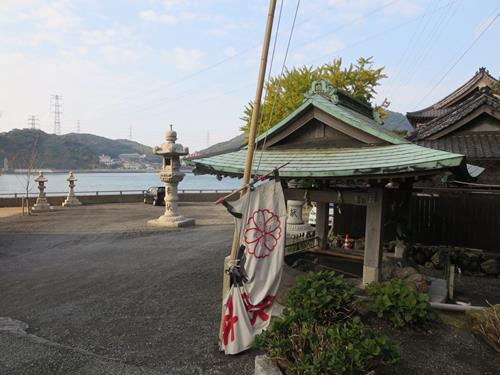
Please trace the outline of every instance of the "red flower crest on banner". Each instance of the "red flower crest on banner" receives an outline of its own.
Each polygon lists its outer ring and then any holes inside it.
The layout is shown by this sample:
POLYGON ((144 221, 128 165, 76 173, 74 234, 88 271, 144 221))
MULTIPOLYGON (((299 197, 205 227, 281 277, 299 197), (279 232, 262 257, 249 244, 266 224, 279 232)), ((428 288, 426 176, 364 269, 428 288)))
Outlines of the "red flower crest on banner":
POLYGON ((260 209, 252 213, 246 225, 244 232, 244 238, 245 242, 248 246, 248 253, 259 259, 265 258, 270 255, 277 245, 282 233, 281 224, 279 218, 275 213, 267 209, 260 209))

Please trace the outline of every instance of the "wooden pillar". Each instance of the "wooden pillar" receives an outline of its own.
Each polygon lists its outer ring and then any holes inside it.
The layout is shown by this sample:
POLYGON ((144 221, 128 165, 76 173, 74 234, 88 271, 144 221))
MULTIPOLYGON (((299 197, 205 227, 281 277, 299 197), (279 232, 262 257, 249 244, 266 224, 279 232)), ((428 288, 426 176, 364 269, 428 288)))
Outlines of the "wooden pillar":
POLYGON ((321 250, 326 250, 328 247, 328 232, 329 210, 329 202, 316 202, 316 236, 319 237, 319 246, 321 250))
POLYGON ((379 280, 383 249, 383 234, 384 212, 384 187, 369 188, 366 219, 365 240, 363 275, 363 284, 365 285, 370 283, 379 281, 379 280))

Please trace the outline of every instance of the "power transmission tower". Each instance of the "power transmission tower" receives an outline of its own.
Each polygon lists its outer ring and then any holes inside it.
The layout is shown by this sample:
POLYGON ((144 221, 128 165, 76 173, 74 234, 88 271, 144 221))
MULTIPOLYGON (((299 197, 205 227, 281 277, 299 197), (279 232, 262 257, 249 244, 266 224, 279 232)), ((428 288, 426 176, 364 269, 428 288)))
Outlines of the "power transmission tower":
POLYGON ((129 139, 132 140, 132 127, 130 127, 129 130, 129 139))
POLYGON ((59 135, 61 134, 61 123, 60 118, 62 111, 62 96, 55 94, 56 95, 51 95, 51 107, 53 108, 54 120, 54 134, 59 135))
POLYGON ((206 147, 208 148, 210 145, 210 133, 211 132, 207 131, 206 136, 206 147))
POLYGON ((81 128, 80 125, 80 120, 78 120, 77 123, 76 128, 76 132, 79 133, 80 133, 81 128))
POLYGON ((38 125, 39 128, 39 121, 38 117, 34 115, 30 115, 29 117, 28 115, 28 127, 30 127, 32 129, 36 129, 38 125))

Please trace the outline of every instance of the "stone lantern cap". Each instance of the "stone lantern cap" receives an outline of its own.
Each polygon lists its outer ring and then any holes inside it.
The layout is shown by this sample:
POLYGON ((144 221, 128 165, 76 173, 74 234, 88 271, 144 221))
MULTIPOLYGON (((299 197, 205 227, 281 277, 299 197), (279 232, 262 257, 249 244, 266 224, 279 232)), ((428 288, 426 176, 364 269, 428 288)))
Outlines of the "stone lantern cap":
POLYGON ((72 182, 77 181, 77 179, 74 175, 72 170, 71 172, 70 170, 69 176, 66 180, 69 182, 74 181, 72 182))
POLYGON ((39 183, 43 182, 44 183, 48 181, 48 179, 44 176, 42 171, 40 171, 38 176, 37 177, 34 181, 38 182, 39 183))
POLYGON ((175 143, 177 139, 177 133, 173 129, 172 125, 170 125, 170 129, 166 133, 166 138, 167 142, 162 144, 161 146, 155 146, 153 149, 153 154, 160 155, 164 157, 168 157, 181 156, 189 154, 189 150, 188 147, 175 143))

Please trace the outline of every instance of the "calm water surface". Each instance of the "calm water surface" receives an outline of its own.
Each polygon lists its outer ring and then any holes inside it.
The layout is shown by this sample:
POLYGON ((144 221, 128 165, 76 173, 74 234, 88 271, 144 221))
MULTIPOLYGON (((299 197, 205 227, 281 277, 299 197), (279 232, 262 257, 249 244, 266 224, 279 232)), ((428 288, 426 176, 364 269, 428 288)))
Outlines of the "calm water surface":
MULTIPOLYGON (((93 191, 118 190, 144 190, 151 186, 157 186, 162 184, 157 173, 83 173, 79 174, 75 174, 78 180, 76 183, 76 192, 93 191)), ((187 173, 183 180, 179 185, 179 189, 235 189, 240 187, 241 183, 241 179, 231 178, 225 178, 220 181, 213 176, 209 175, 195 175, 187 173)), ((0 176, 0 194, 15 193, 20 193, 25 190, 27 179, 27 175, 17 174, 5 174, 0 176)), ((67 173, 46 173, 45 176, 48 180, 46 184, 46 192, 65 192, 68 190, 67 173)), ((30 184, 30 192, 37 192, 36 183, 32 181, 30 184)), ((33 180, 37 176, 31 176, 33 180)))

